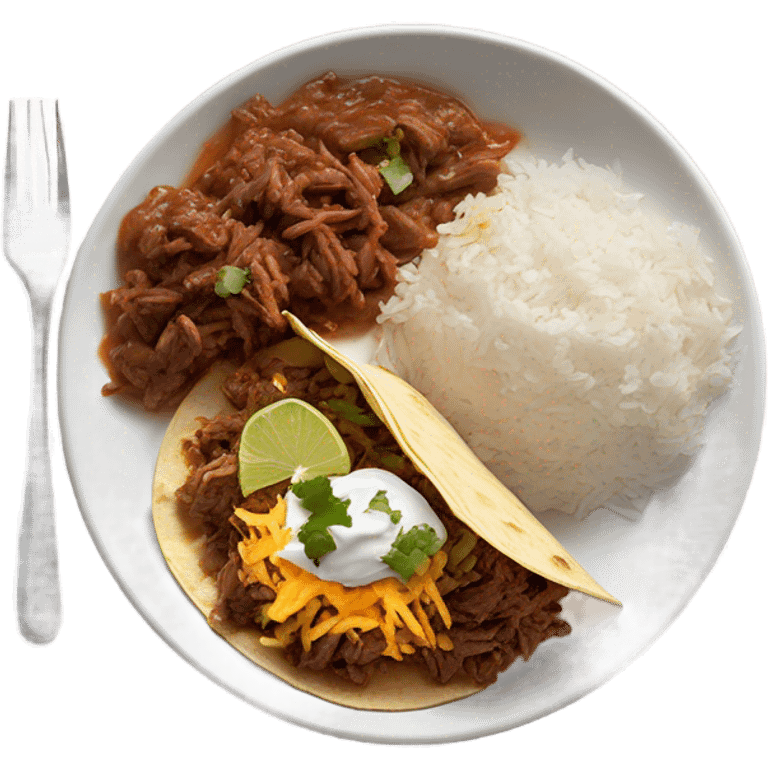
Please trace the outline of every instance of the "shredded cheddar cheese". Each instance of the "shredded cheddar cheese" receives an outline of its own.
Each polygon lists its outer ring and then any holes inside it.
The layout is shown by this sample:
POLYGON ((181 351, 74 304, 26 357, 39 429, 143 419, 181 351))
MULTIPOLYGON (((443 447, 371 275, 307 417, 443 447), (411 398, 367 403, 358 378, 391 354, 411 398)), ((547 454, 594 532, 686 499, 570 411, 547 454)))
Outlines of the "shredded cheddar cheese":
POLYGON ((444 647, 448 638, 444 634, 436 635, 429 621, 428 611, 437 611, 446 627, 451 627, 451 618, 436 585, 448 560, 447 554, 441 550, 432 557, 423 572, 416 574, 405 584, 393 576, 360 587, 347 587, 337 582, 322 580, 300 567, 279 557, 279 553, 291 540, 291 530, 285 528, 286 502, 281 497, 268 514, 255 514, 241 508, 235 509, 235 513, 248 527, 248 537, 239 542, 238 549, 243 565, 238 577, 245 585, 261 583, 275 590, 276 597, 265 612, 266 618, 278 623, 273 637, 262 637, 262 644, 286 647, 298 636, 307 652, 315 641, 326 634, 345 634, 353 640, 358 637, 357 633, 381 628, 387 644, 383 654, 397 660, 415 652, 417 646, 444 647), (273 566, 271 575, 266 562, 273 566))

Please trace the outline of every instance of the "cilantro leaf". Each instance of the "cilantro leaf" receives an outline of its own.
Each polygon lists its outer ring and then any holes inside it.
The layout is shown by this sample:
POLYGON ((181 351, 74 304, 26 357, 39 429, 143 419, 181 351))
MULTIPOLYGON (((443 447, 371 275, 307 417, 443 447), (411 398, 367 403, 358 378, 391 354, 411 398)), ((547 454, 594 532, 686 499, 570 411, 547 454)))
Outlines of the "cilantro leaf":
POLYGON ((310 480, 294 483, 291 487, 292 492, 301 500, 303 505, 311 514, 299 530, 297 538, 303 544, 306 556, 318 565, 320 558, 336 549, 336 544, 327 528, 333 525, 352 526, 352 520, 347 511, 351 500, 342 501, 334 495, 328 477, 319 476, 310 480))
POLYGON ((424 562, 438 551, 444 543, 435 530, 426 523, 419 526, 414 526, 406 532, 401 528, 388 554, 383 556, 382 561, 401 576, 403 580, 407 582, 424 562))
POLYGON ((392 510, 387 497, 386 491, 382 490, 376 493, 370 501, 366 512, 377 511, 383 512, 389 516, 392 523, 395 524, 399 523, 402 515, 401 511, 397 510, 392 510))
POLYGON ((217 295, 223 298, 227 298, 231 295, 240 293, 245 286, 251 279, 251 272, 249 268, 243 269, 235 266, 225 265, 217 274, 217 280, 214 289, 217 295))
POLYGON ((343 399, 330 399, 323 404, 338 413, 343 418, 350 422, 363 426, 377 426, 381 424, 380 420, 372 413, 364 411, 360 406, 343 399))

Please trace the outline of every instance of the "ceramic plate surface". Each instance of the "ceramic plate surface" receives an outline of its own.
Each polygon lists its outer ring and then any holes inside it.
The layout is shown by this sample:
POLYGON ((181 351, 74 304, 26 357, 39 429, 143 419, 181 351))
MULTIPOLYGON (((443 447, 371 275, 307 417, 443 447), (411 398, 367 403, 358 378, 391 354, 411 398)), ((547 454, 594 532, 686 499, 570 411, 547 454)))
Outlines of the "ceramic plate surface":
MULTIPOLYGON (((390 743, 425 743, 465 739, 509 729, 559 709, 604 683, 644 651, 681 611, 711 569, 741 509, 755 464, 764 409, 765 353, 756 294, 741 247, 723 209, 704 177, 672 137, 636 103, 598 76, 557 55, 525 43, 487 33, 446 27, 398 26, 355 30, 304 42, 261 59, 207 90, 161 131, 130 166, 107 199, 80 248, 66 291, 59 340, 60 413, 67 466, 86 524, 109 569, 143 617, 177 651, 203 673, 252 704, 296 723, 338 736, 390 743), (307 80, 330 69, 341 75, 382 74, 408 76, 458 95, 483 118, 508 122, 524 130, 530 150, 554 161, 572 147, 577 155, 602 166, 619 158, 627 183, 656 197, 676 219, 701 227, 703 243, 714 253, 722 290, 734 301, 736 322, 744 324, 734 387, 713 412, 707 426, 704 447, 676 487, 655 497, 638 523, 599 511, 582 523, 554 515, 542 520, 603 587, 625 603, 621 610, 575 593, 564 600, 564 617, 574 626, 571 636, 543 643, 529 663, 516 663, 483 693, 445 706, 408 713, 361 712, 333 705, 298 691, 257 668, 213 633, 170 575, 156 541, 150 514, 151 479, 167 417, 147 414, 120 400, 99 395, 108 376, 96 353, 103 331, 99 294, 118 285, 114 248, 120 219, 157 184, 180 184, 202 143, 226 121, 231 110, 258 92, 276 104, 307 80)), ((363 358, 370 345, 344 350, 363 358)))

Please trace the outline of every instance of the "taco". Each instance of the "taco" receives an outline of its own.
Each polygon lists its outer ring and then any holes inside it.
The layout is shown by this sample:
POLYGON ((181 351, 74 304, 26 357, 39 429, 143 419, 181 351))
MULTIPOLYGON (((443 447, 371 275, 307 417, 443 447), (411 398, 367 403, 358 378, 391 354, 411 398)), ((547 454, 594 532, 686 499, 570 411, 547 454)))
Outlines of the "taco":
POLYGON ((335 703, 356 708, 396 711, 429 707, 465 697, 486 687, 517 659, 528 660, 541 642, 570 633, 570 627, 560 616, 560 602, 573 588, 615 603, 502 485, 463 453, 469 450, 419 395, 406 392, 390 373, 353 363, 288 316, 299 336, 260 352, 239 369, 229 364, 214 366, 183 401, 169 425, 159 453, 153 488, 153 515, 158 541, 172 574, 215 631, 253 662, 299 689, 335 703), (318 571, 322 558, 301 566, 288 557, 289 541, 296 545, 296 530, 288 524, 288 500, 297 496, 300 484, 289 478, 244 495, 238 475, 238 453, 242 430, 255 413, 287 399, 305 402, 333 424, 349 452, 351 474, 384 472, 426 501, 437 522, 405 529, 394 502, 365 517, 393 534, 392 552, 412 529, 436 534, 425 546, 402 547, 396 554, 419 563, 364 584, 347 586, 318 571), (470 484, 486 503, 483 509, 461 489, 470 484), (442 444, 430 465, 428 436, 442 444))

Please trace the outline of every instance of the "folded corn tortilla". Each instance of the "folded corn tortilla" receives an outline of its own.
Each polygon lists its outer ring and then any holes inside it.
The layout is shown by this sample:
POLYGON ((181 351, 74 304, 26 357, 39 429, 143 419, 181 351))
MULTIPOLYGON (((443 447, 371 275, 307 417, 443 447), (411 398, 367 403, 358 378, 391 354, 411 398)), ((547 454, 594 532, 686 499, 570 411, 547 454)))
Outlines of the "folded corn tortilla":
MULTIPOLYGON (((218 597, 217 583, 199 567, 205 548, 205 538, 195 535, 177 513, 175 491, 185 483, 189 471, 182 448, 184 441, 192 437, 199 426, 199 417, 211 418, 233 410, 222 391, 222 385, 235 368, 227 362, 214 365, 181 403, 168 427, 159 452, 153 483, 153 518, 158 541, 171 573, 197 608, 224 639, 253 662, 298 689, 343 706, 366 710, 403 711, 431 707, 469 696, 483 688, 464 676, 444 684, 436 683, 421 665, 387 660, 387 672, 375 674, 364 689, 328 671, 318 672, 292 666, 281 649, 260 644, 258 629, 225 626, 209 621, 218 597)), ((462 440, 422 396, 397 377, 377 367, 355 364, 306 328, 293 315, 288 317, 295 331, 352 374, 369 404, 391 431, 405 453, 438 488, 457 517, 496 548, 520 564, 550 580, 612 603, 620 603, 596 583, 520 502, 486 470, 462 440)))

